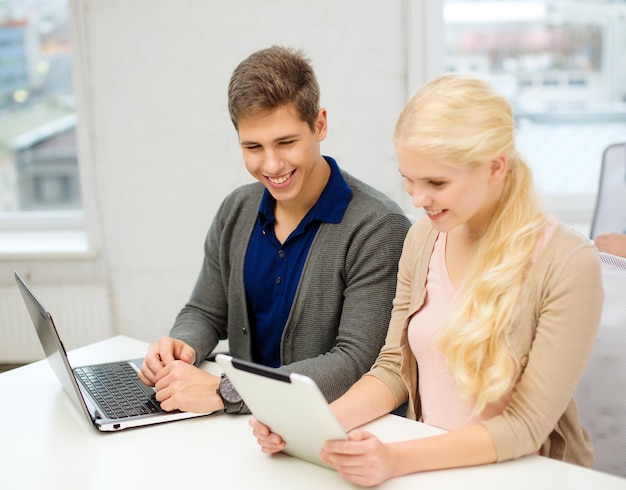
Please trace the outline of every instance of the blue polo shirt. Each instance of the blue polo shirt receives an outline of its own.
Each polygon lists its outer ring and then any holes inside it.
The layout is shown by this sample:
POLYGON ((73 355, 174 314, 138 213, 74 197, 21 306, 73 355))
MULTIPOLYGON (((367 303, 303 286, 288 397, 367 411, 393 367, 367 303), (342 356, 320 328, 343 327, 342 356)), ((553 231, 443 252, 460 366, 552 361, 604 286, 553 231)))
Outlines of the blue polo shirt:
POLYGON ((324 156, 331 169, 329 180, 318 200, 282 245, 274 234, 275 215, 274 210, 276 201, 266 189, 262 197, 257 218, 247 251, 244 269, 244 277, 248 311, 252 337, 252 354, 255 362, 272 367, 281 366, 280 349, 281 337, 290 312, 293 301, 309 250, 321 223, 340 223, 351 198, 352 191, 344 179, 335 160, 324 156))

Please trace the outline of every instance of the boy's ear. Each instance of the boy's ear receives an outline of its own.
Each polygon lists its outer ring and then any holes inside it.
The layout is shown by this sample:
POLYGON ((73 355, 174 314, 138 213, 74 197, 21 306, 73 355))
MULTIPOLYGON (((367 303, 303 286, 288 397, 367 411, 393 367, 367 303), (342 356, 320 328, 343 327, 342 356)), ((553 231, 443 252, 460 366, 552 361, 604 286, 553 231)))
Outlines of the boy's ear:
POLYGON ((315 129, 318 136, 318 141, 324 140, 327 135, 328 130, 327 117, 327 111, 325 108, 321 108, 318 112, 317 118, 315 124, 315 129))

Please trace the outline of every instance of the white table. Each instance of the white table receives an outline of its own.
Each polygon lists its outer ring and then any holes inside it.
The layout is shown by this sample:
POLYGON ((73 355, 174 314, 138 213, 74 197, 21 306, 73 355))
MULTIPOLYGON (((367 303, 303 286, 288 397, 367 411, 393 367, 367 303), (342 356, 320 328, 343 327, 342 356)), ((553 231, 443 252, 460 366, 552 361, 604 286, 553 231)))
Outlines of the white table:
MULTIPOLYGON (((248 425, 248 416, 230 416, 219 413, 205 417, 104 434, 93 429, 75 407, 44 360, 0 374, 0 489, 120 489, 141 488, 176 489, 208 488, 215 489, 355 489, 333 471, 284 455, 267 456, 260 451, 248 425)), ((626 480, 613 476, 537 456, 530 456, 499 464, 410 475, 389 481, 377 488, 388 489, 481 489, 498 488, 532 490, 543 489, 626 489, 626 480)), ((120 336, 72 351, 69 358, 76 365, 139 357, 146 353, 147 343, 120 336)), ((365 427, 386 441, 428 436, 439 430, 389 414, 365 427)))

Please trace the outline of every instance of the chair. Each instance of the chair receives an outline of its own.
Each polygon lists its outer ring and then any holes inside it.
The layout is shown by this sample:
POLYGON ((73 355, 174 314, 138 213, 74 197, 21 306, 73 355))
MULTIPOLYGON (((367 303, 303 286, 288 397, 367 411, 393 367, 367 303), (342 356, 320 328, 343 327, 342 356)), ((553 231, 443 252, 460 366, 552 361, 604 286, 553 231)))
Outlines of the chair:
POLYGON ((605 253, 600 253, 605 297, 603 305, 600 328, 586 369, 575 394, 575 399, 579 410, 581 421, 593 441, 595 453, 594 469, 624 477, 626 477, 626 259, 605 253))
POLYGON ((590 237, 594 240, 597 235, 612 232, 621 232, 626 233, 626 142, 608 146, 603 153, 599 183, 596 199, 596 203, 591 225, 590 237))

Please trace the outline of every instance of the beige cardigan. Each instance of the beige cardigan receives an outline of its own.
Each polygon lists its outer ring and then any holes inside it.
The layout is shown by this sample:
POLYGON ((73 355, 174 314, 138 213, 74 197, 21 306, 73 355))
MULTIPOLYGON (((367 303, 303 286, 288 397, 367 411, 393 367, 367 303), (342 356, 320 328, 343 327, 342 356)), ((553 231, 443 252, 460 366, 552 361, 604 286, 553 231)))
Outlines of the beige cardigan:
MULTIPOLYGON (((509 404, 502 414, 483 422, 495 444, 498 461, 508 460, 540 450, 542 455, 590 467, 593 462, 593 448, 588 436, 581 426, 573 395, 593 346, 600 319, 603 298, 600 259, 592 242, 560 224, 530 270, 524 302, 527 307, 511 337, 511 345, 523 371, 509 404)), ((385 344, 368 375, 375 376, 386 384, 395 396, 398 405, 409 399, 407 418, 418 419, 421 413, 418 390, 418 367, 407 340, 408 319, 422 307, 425 295, 425 279, 430 257, 437 235, 426 217, 411 227, 406 239, 399 266, 398 282, 390 324, 385 344)))

